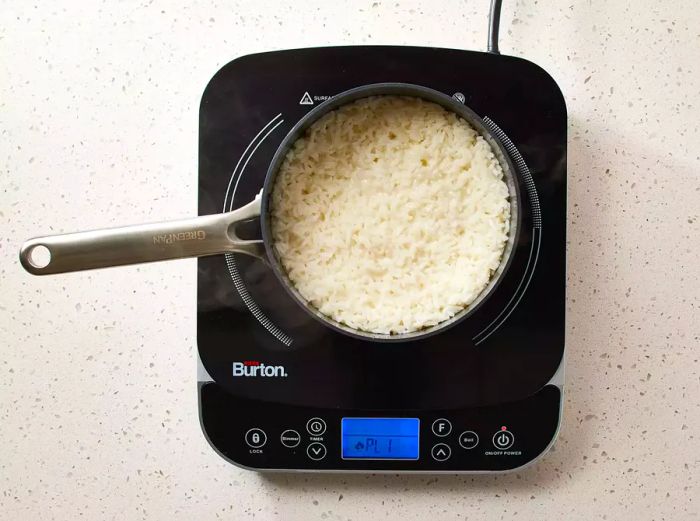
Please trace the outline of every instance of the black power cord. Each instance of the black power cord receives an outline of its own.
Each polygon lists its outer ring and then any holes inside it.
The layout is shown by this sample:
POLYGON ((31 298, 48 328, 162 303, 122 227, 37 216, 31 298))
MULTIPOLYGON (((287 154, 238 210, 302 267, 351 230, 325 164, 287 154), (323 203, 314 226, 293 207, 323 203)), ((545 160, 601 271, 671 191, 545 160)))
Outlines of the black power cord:
POLYGON ((498 46, 500 20, 500 16, 502 0, 491 0, 491 5, 489 15, 489 26, 487 48, 488 52, 500 54, 498 46))

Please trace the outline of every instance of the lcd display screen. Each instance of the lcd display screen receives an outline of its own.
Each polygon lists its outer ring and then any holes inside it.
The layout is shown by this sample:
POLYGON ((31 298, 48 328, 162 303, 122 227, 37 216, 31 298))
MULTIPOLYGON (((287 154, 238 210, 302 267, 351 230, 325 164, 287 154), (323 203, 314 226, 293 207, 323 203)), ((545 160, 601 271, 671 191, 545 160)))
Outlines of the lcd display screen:
POLYGON ((394 459, 401 460, 410 459, 417 460, 419 456, 419 418, 341 418, 342 459, 394 459))

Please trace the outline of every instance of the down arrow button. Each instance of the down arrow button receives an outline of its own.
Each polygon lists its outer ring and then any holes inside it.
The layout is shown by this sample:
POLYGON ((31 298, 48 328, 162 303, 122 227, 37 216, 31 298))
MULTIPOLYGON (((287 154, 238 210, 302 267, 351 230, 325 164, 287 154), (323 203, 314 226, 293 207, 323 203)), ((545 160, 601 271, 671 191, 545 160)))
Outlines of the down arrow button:
POLYGON ((311 460, 317 461, 321 460, 326 457, 327 452, 326 448, 323 444, 316 442, 310 444, 307 448, 307 455, 311 460))

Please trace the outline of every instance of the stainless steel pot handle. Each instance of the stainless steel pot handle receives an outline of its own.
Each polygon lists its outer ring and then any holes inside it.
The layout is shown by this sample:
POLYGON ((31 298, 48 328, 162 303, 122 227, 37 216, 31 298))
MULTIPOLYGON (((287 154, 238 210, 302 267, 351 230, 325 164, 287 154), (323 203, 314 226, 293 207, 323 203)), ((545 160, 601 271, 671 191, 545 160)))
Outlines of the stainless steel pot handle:
POLYGON ((183 258, 206 256, 230 252, 239 252, 266 260, 263 240, 243 240, 236 235, 236 224, 260 216, 260 193, 252 202, 236 210, 230 212, 181 220, 57 235, 30 239, 23 244, 20 251, 20 260, 23 267, 32 274, 43 275, 183 258), (39 262, 37 258, 42 249, 49 262, 39 262))

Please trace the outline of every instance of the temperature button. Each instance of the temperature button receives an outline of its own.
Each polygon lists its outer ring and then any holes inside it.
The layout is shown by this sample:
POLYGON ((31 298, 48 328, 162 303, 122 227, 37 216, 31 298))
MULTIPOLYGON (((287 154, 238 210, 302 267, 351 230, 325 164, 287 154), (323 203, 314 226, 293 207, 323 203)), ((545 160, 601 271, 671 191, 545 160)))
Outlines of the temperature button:
POLYGON ((479 438, 477 434, 473 431, 465 431, 460 434, 459 441, 460 446, 465 449, 472 449, 476 447, 479 442, 479 438))
POLYGON ((263 447, 266 443, 267 437, 265 433, 262 429, 258 428, 252 428, 246 432, 245 436, 245 440, 248 445, 252 448, 259 448, 263 447))
POLYGON ((504 427, 503 427, 493 435, 492 441, 495 448, 502 450, 508 449, 513 445, 514 441, 514 435, 504 427))

